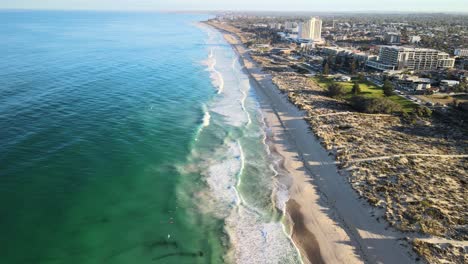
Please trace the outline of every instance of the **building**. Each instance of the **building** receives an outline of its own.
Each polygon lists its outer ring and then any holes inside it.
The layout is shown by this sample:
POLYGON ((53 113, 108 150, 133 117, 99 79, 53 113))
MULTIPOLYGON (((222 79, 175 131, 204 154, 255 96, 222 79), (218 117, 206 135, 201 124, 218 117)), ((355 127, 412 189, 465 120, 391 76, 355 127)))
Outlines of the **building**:
POLYGON ((398 86, 400 89, 404 89, 410 91, 422 91, 427 90, 431 88, 431 79, 425 78, 420 78, 416 76, 409 76, 403 75, 398 77, 396 81, 398 86))
POLYGON ((348 36, 344 34, 337 34, 335 35, 336 34, 332 35, 332 39, 336 41, 343 41, 348 39, 348 36))
POLYGON ((442 69, 447 68, 449 69, 454 67, 455 61, 455 59, 450 57, 448 53, 440 52, 439 51, 438 58, 438 68, 442 69))
POLYGON ((401 36, 400 33, 394 32, 386 32, 384 36, 384 39, 387 44, 400 44, 401 40, 401 36))
POLYGON ((468 49, 455 49, 454 54, 455 56, 464 57, 468 57, 468 49))
POLYGON ((432 70, 444 68, 454 68, 455 58, 450 58, 448 54, 437 50, 422 48, 386 46, 382 46, 379 53, 379 57, 377 61, 368 61, 367 66, 381 70, 432 70))
POLYGON ((319 19, 314 17, 307 21, 299 24, 299 31, 298 38, 301 39, 306 39, 316 41, 321 41, 322 20, 319 19))
POLYGON ((303 52, 307 52, 311 51, 315 49, 315 43, 300 43, 300 47, 303 52))
POLYGON ((451 88, 460 84, 460 82, 455 80, 441 80, 440 83, 440 87, 443 88, 441 89, 445 91, 450 88, 451 88))
POLYGON ((270 25, 262 23, 258 23, 256 24, 252 24, 251 27, 254 28, 262 28, 266 29, 270 27, 268 26, 270 25))
POLYGON ((298 24, 295 22, 286 21, 284 25, 285 31, 290 32, 296 32, 297 34, 298 30, 298 24))
POLYGON ((419 36, 409 36, 408 41, 413 44, 418 43, 421 41, 421 37, 419 36))
POLYGON ((273 54, 281 54, 290 55, 293 50, 289 48, 274 48, 270 50, 270 53, 273 54))
POLYGON ((349 82, 353 79, 349 76, 343 75, 339 75, 334 78, 336 80, 334 81, 345 82, 349 82))
POLYGON ((281 30, 282 26, 282 24, 278 23, 270 23, 269 25, 270 29, 277 30, 281 30))
POLYGON ((345 53, 348 50, 340 47, 335 47, 327 46, 329 47, 324 47, 322 50, 323 53, 327 55, 335 56, 341 53, 345 53))
POLYGON ((334 47, 328 46, 330 47, 325 47, 321 50, 325 55, 332 56, 341 56, 352 57, 354 58, 358 61, 366 61, 371 57, 368 53, 362 52, 358 50, 346 48, 338 47, 334 47))

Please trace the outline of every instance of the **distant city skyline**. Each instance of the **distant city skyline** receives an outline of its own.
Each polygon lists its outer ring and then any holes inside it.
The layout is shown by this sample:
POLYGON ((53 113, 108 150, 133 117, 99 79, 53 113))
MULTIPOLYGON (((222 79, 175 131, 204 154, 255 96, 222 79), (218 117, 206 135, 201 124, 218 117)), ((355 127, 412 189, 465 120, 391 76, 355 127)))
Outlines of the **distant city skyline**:
POLYGON ((276 0, 270 0, 266 5, 264 0, 205 0, 202 2, 190 0, 174 0, 161 2, 160 0, 69 0, 65 1, 61 0, 45 0, 41 1, 35 0, 0 0, 0 9, 50 9, 73 10, 77 9, 82 10, 121 10, 178 11, 221 10, 244 11, 300 11, 333 12, 363 12, 367 11, 392 12, 468 12, 468 5, 466 1, 460 0, 361 0, 329 0, 325 1, 293 0, 284 1, 276 0))

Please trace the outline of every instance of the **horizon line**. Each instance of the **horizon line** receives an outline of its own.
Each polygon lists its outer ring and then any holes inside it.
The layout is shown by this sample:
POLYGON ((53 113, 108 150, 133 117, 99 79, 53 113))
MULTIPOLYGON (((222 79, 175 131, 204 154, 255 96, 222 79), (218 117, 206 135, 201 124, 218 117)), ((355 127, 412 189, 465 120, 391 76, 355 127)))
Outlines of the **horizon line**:
POLYGON ((211 10, 207 9, 140 9, 97 9, 75 8, 66 9, 56 8, 0 8, 0 11, 72 11, 115 12, 147 12, 170 13, 218 13, 222 12, 239 13, 284 13, 282 14, 292 13, 298 14, 311 13, 345 14, 362 13, 370 14, 374 13, 383 14, 396 14, 400 13, 409 14, 464 14, 468 15, 468 11, 430 11, 392 10, 350 10, 346 11, 306 10, 308 11, 300 10, 289 10, 285 11, 277 10, 243 10, 215 9, 211 10))

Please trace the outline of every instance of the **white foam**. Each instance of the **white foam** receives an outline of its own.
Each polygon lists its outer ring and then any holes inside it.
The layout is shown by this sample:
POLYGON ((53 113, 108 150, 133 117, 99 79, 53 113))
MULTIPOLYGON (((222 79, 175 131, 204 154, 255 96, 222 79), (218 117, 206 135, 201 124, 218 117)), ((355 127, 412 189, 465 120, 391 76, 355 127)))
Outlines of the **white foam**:
POLYGON ((210 61, 211 62, 208 69, 211 73, 212 85, 218 88, 218 94, 220 94, 223 92, 224 88, 224 79, 222 74, 216 69, 216 65, 217 61, 216 58, 213 57, 209 58, 210 61))
MULTIPOLYGON (((246 108, 245 103, 248 97, 248 89, 242 89, 241 87, 241 91, 243 95, 243 96, 241 100, 241 105, 243 110, 246 115, 248 120, 247 125, 250 125, 252 122, 250 115, 250 114, 246 108)), ((248 87, 249 84, 245 85, 244 84, 244 88, 246 86, 248 87)))
POLYGON ((241 169, 242 163, 240 157, 240 151, 237 145, 233 142, 228 144, 226 152, 223 156, 225 157, 222 162, 209 165, 206 181, 207 181, 210 190, 210 194, 215 201, 216 205, 214 212, 218 217, 223 218, 227 217, 232 209, 237 206, 240 202, 239 196, 236 189, 237 181, 236 175, 238 174, 241 169))
POLYGON ((209 111, 206 105, 203 105, 203 107, 204 113, 202 126, 204 127, 208 127, 210 124, 211 116, 209 111))
POLYGON ((215 57, 214 56, 214 48, 211 48, 208 57, 209 58, 202 63, 207 66, 207 71, 211 72, 210 73, 210 77, 212 81, 212 85, 217 88, 218 92, 218 94, 222 93, 224 89, 224 80, 222 75, 216 68, 217 61, 215 57))
POLYGON ((240 168, 237 174, 237 178, 236 181, 237 181, 235 189, 237 197, 238 197, 238 204, 236 205, 240 206, 242 203, 246 203, 245 202, 239 192, 239 188, 242 183, 242 173, 244 169, 245 165, 245 156, 241 145, 239 141, 237 141, 237 147, 239 150, 240 168))
POLYGON ((295 249, 284 232, 282 224, 278 222, 264 222, 262 218, 241 206, 230 215, 226 220, 226 229, 233 245, 233 257, 236 263, 242 264, 246 263, 297 263, 297 253, 295 249))
MULTIPOLYGON (((238 139, 227 138, 225 143, 213 153, 196 153, 205 156, 198 156, 203 162, 197 164, 198 168, 202 169, 208 188, 206 192, 197 194, 197 198, 203 201, 200 205, 200 210, 225 220, 225 228, 231 243, 231 255, 234 263, 300 263, 297 252, 285 231, 283 224, 275 219, 268 219, 269 212, 265 212, 247 203, 239 190, 243 180, 249 181, 249 178, 243 179, 243 170, 246 162, 244 150, 238 139)), ((257 126, 248 126, 253 123, 249 111, 256 107, 257 111, 259 106, 252 106, 249 97, 250 83, 248 77, 243 73, 237 58, 232 56, 220 47, 210 48, 206 65, 211 74, 213 85, 218 88, 218 94, 205 112, 208 113, 207 122, 209 126, 209 111, 222 115, 225 123, 245 130, 249 129, 249 135, 257 135, 262 138, 266 154, 271 157, 272 164, 267 165, 273 174, 265 173, 266 177, 271 174, 271 179, 262 179, 257 188, 272 189, 271 201, 279 210, 284 210, 289 194, 286 186, 278 181, 278 164, 279 160, 275 160, 268 145, 267 124, 259 123, 262 128, 257 131, 251 131, 257 126)), ((208 29, 209 43, 218 44, 223 41, 220 34, 208 29)), ((264 162, 260 158, 258 162, 264 162)))
POLYGON ((208 127, 210 124, 211 116, 209 111, 206 105, 204 103, 203 107, 203 111, 204 113, 201 126, 199 128, 197 131, 195 138, 195 141, 198 141, 199 136, 201 132, 202 132, 204 128, 208 127))
POLYGON ((282 224, 273 220, 269 221, 265 221, 265 215, 256 209, 251 207, 243 200, 241 194, 236 190, 240 183, 241 179, 237 177, 241 174, 243 166, 243 158, 242 148, 239 142, 230 142, 226 144, 225 156, 221 163, 214 163, 208 167, 208 172, 207 181, 210 191, 210 196, 212 199, 213 212, 216 216, 226 219, 226 230, 229 235, 232 246, 232 252, 235 263, 295 263, 297 260, 297 254, 287 235, 285 235, 282 224))
POLYGON ((250 117, 246 108, 245 107, 245 102, 248 96, 248 92, 250 88, 250 85, 244 74, 234 67, 230 67, 230 61, 233 59, 225 56, 225 51, 221 50, 214 50, 214 59, 218 62, 216 73, 222 77, 214 78, 216 84, 220 87, 222 87, 222 97, 218 97, 212 106, 212 111, 216 112, 224 116, 228 124, 239 127, 243 126, 251 123, 250 117))

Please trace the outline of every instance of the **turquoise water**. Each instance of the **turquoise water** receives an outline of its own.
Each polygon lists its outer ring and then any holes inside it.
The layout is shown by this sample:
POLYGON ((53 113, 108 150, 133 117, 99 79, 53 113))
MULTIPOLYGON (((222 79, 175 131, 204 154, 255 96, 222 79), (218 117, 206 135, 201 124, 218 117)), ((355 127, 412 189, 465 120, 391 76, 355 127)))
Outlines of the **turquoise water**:
POLYGON ((58 12, 4 11, 0 13, 0 173, 0 250, 0 263, 297 263, 298 257, 281 224, 284 192, 276 179, 276 157, 270 152, 265 140, 268 129, 263 122, 252 89, 234 53, 218 33, 196 24, 209 16, 144 13, 58 12))

